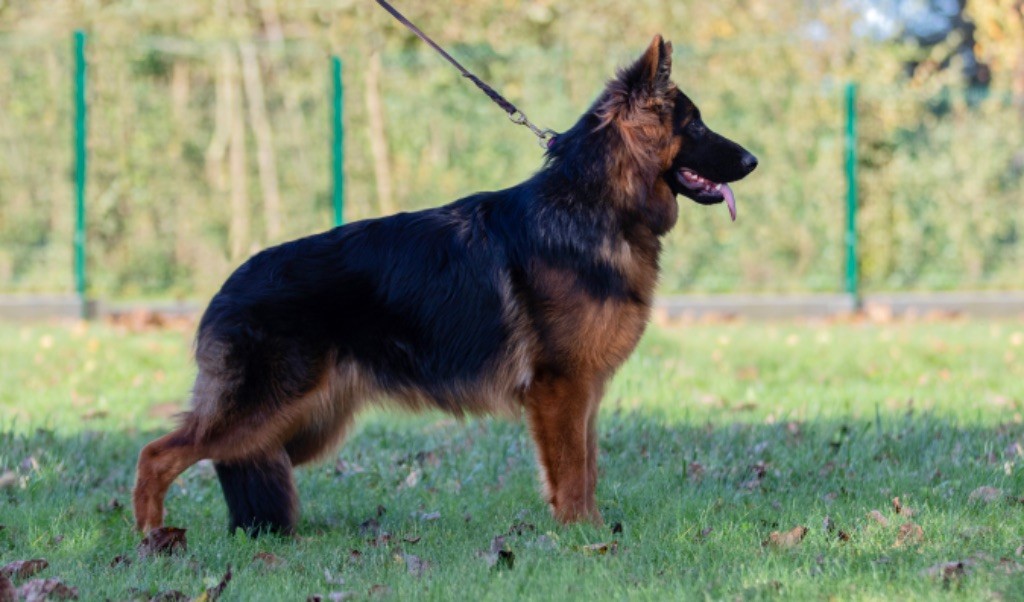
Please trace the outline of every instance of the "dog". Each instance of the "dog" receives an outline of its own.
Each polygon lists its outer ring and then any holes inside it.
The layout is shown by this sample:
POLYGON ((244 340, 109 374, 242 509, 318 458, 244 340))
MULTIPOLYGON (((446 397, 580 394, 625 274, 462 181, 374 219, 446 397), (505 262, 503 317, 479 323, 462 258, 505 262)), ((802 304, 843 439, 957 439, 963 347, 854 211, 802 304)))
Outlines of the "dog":
POLYGON ((211 301, 198 326, 194 352, 198 368, 191 404, 176 430, 144 446, 139 456, 133 504, 137 527, 144 532, 163 525, 165 492, 180 473, 201 459, 212 459, 228 506, 231 531, 293 533, 299 510, 292 469, 322 457, 338 447, 362 406, 387 401, 410 409, 440 409, 456 415, 524 414, 536 447, 545 497, 556 520, 602 522, 594 495, 598 477, 597 415, 605 384, 636 347, 649 320, 658 275, 661 238, 676 224, 679 194, 704 205, 726 202, 735 220, 735 198, 728 184, 747 176, 758 164, 751 152, 707 128, 696 105, 671 80, 671 44, 656 36, 639 60, 619 71, 579 121, 550 144, 543 167, 528 180, 503 191, 478 193, 438 208, 361 221, 264 250, 238 267, 211 301))

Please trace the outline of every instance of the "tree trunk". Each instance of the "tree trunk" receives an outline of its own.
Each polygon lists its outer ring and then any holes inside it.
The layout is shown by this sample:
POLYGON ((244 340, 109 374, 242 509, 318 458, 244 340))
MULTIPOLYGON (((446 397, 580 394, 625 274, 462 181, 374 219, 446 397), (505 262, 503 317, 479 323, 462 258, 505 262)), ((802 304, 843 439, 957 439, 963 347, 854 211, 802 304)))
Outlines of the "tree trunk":
POLYGON ((375 51, 369 57, 366 73, 366 89, 365 98, 368 116, 369 138, 377 188, 378 206, 381 214, 393 214, 396 210, 394 203, 389 156, 380 91, 381 59, 379 53, 375 51))
POLYGON ((268 240, 277 243, 280 239, 282 227, 281 218, 281 206, 272 131, 267 114, 259 63, 254 46, 249 42, 241 42, 239 46, 249 119, 256 140, 258 173, 263 196, 263 205, 266 233, 268 240))
POLYGON ((230 191, 229 246, 232 261, 238 261, 247 254, 251 229, 247 185, 244 111, 235 55, 230 49, 226 49, 223 55, 223 59, 230 84, 226 88, 228 95, 225 102, 230 110, 230 130, 228 152, 230 191))

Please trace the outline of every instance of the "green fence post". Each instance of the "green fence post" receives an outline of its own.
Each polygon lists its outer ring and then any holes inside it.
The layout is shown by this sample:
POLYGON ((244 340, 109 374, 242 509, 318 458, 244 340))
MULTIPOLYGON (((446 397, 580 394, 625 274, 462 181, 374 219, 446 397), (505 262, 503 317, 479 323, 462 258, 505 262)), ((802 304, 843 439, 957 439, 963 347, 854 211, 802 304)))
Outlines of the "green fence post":
POLYGON ((846 85, 845 94, 846 106, 845 169, 847 185, 846 208, 846 231, 845 236, 846 256, 845 285, 846 291, 851 297, 855 307, 859 309, 861 305, 861 298, 859 286, 857 243, 857 226, 856 222, 857 204, 857 135, 856 131, 857 123, 857 85, 851 82, 846 85))
POLYGON ((332 146, 332 170, 334 221, 335 226, 343 225, 344 173, 343 169, 344 163, 343 87, 342 72, 342 60, 337 56, 331 56, 332 93, 332 129, 333 133, 332 146))
POLYGON ((85 56, 86 33, 77 29, 74 33, 74 110, 75 118, 74 141, 74 159, 75 163, 74 182, 75 210, 74 255, 75 288, 82 308, 83 318, 88 317, 86 294, 87 285, 86 258, 85 192, 87 168, 87 104, 86 97, 87 75, 87 64, 85 56))

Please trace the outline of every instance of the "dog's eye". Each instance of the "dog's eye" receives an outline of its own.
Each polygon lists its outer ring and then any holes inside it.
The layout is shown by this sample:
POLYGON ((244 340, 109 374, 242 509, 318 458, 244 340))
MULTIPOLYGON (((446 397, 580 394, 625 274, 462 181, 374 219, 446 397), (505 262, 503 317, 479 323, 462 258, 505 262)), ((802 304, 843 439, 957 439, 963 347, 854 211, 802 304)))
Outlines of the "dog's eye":
POLYGON ((688 129, 690 134, 695 137, 699 137, 704 135, 707 131, 706 127, 699 119, 695 119, 688 124, 688 129))

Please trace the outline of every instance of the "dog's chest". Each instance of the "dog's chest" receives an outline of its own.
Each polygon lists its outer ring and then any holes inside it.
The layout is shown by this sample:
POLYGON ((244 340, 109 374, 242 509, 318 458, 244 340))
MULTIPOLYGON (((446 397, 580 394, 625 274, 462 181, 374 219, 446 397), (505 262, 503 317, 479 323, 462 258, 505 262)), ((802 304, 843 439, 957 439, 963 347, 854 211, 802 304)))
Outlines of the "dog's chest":
POLYGON ((606 372, 616 369, 632 352, 646 327, 650 312, 650 301, 656 276, 656 266, 641 269, 634 267, 633 271, 614 270, 613 282, 597 283, 587 279, 594 277, 585 271, 546 267, 538 269, 534 275, 539 311, 540 339, 550 361, 589 371, 606 372))

